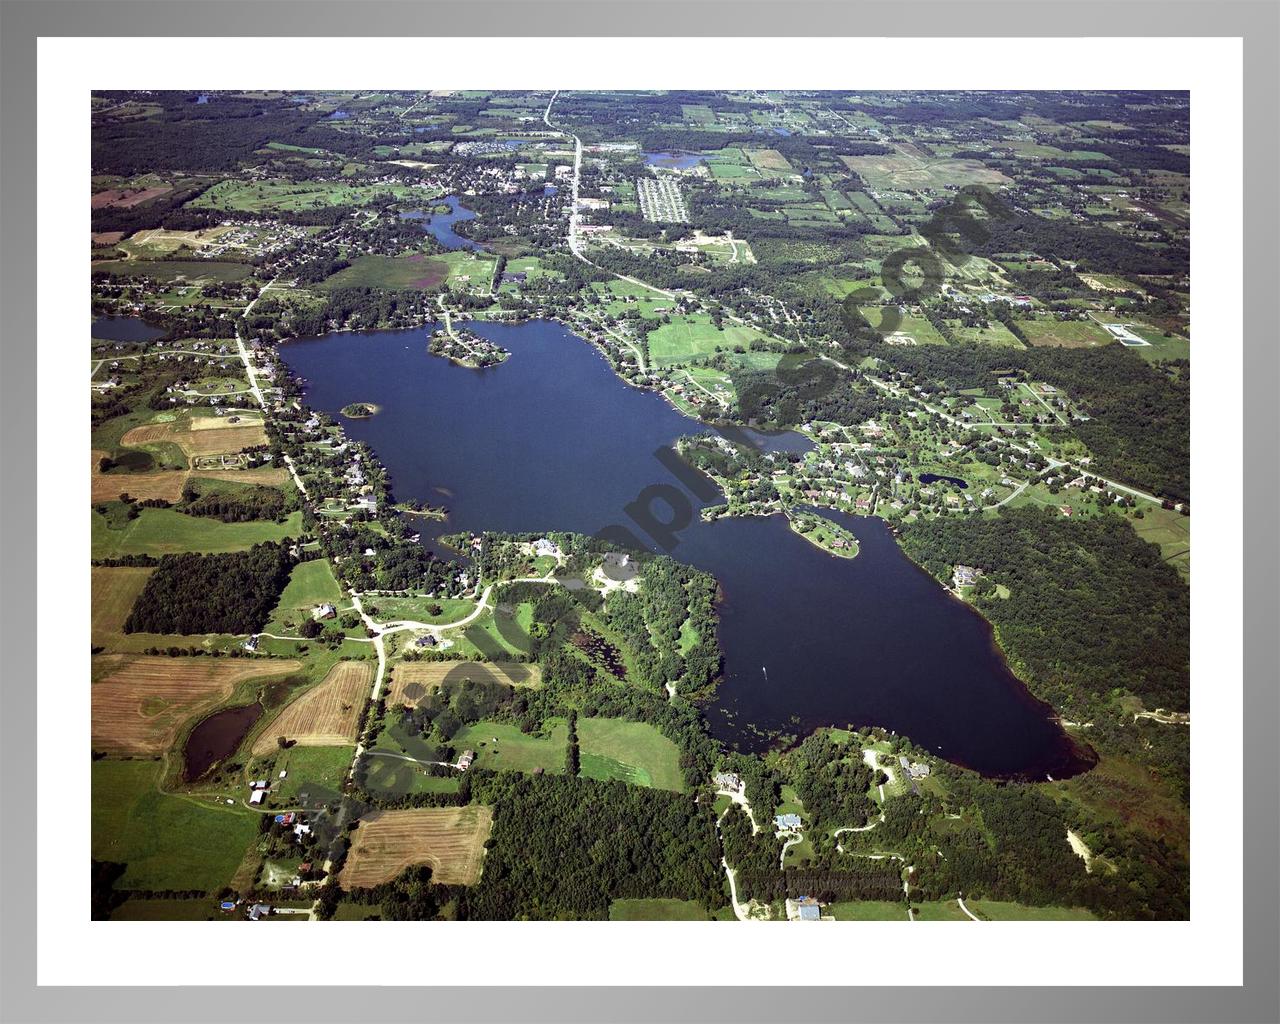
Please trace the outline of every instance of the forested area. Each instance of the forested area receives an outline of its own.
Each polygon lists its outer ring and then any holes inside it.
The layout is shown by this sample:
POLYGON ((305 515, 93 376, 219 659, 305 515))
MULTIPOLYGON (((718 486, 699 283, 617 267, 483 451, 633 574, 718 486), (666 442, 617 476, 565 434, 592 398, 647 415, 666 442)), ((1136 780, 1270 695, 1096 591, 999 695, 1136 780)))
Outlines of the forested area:
POLYGON ((219 483, 212 486, 202 480, 190 480, 184 485, 179 510, 190 515, 212 517, 228 523, 261 520, 281 521, 293 506, 280 488, 257 485, 242 485, 219 483))
POLYGON ((928 391, 994 387, 998 376, 1018 373, 1053 384, 1073 397, 1090 417, 1070 425, 1094 456, 1093 470, 1176 501, 1190 499, 1190 367, 1186 361, 1175 361, 1156 368, 1118 344, 1085 349, 1043 347, 1019 350, 972 344, 885 348, 876 353, 893 367, 911 373, 918 384, 928 391))
POLYGON ((1141 538, 1117 515, 1068 520, 1052 509, 1004 507, 996 517, 919 519, 903 525, 898 538, 907 554, 941 580, 949 580, 955 564, 975 566, 985 573, 974 593, 975 606, 996 626, 1004 650, 1024 671, 1038 696, 1066 705, 1083 694, 1098 698, 1115 689, 1129 690, 1151 704, 1186 711, 1189 698, 1189 589, 1174 569, 1162 561, 1159 549, 1141 538), (1010 589, 1006 600, 994 593, 996 583, 1010 589))
POLYGON ((269 619, 295 563, 285 544, 261 543, 243 552, 209 555, 188 553, 162 556, 135 603, 124 625, 125 633, 194 634, 215 633, 250 634, 259 632, 269 619))
POLYGON ((820 830, 833 827, 859 827, 876 815, 879 809, 867 794, 873 786, 884 780, 881 772, 875 771, 861 759, 861 747, 851 747, 835 742, 829 732, 819 731, 809 735, 796 747, 787 753, 782 763, 782 771, 803 803, 813 829, 820 830))
POLYGON ((459 917, 490 920, 607 919, 610 901, 622 898, 667 898, 697 900, 711 907, 721 904, 719 853, 711 811, 680 795, 613 782, 598 782, 566 776, 504 774, 476 778, 472 791, 476 800, 494 805, 492 841, 479 885, 465 892, 459 904, 459 917))

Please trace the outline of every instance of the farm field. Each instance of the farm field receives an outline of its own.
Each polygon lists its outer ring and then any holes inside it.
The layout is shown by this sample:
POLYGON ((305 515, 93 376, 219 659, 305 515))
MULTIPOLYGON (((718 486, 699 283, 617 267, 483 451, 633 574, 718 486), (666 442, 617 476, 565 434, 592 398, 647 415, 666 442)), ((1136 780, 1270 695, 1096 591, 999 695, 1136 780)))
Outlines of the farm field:
POLYGON ((138 500, 159 499, 171 502, 179 501, 184 486, 190 474, 187 470, 164 470, 152 472, 123 472, 101 473, 98 466, 105 453, 95 449, 91 454, 91 502, 96 503, 118 500, 123 492, 138 500))
POLYGON ((282 523, 264 522, 226 523, 210 517, 190 516, 172 509, 144 508, 138 517, 119 528, 113 527, 101 513, 92 511, 91 551, 94 560, 133 554, 160 554, 185 552, 220 553, 246 550, 258 543, 299 536, 302 532, 302 513, 294 512, 282 523))
POLYGON ((975 158, 943 159, 926 158, 910 144, 900 144, 896 154, 861 156, 841 156, 842 163, 861 177, 871 189, 879 191, 901 189, 943 189, 949 186, 962 187, 975 184, 999 185, 1010 181, 1000 171, 987 167, 975 158))
POLYGON ((201 899, 150 899, 132 898, 125 901, 111 913, 110 920, 117 921, 207 921, 232 917, 220 911, 218 901, 211 897, 201 899))
POLYGON ((352 844, 340 877, 344 888, 371 887, 393 879, 406 868, 416 864, 430 864, 434 883, 472 885, 479 881, 483 863, 483 843, 488 838, 492 822, 492 809, 484 805, 468 805, 461 807, 423 808, 375 812, 363 819, 352 835, 352 844))
POLYGON ((611 902, 609 910, 609 921, 706 921, 712 919, 704 906, 696 901, 688 900, 654 898, 652 899, 618 899, 611 902))
POLYGON ((123 634, 123 626, 135 602, 142 591, 153 569, 149 567, 113 567, 91 567, 91 635, 94 646, 104 646, 123 634))
POLYGON ((502 684, 539 688, 542 682, 541 669, 539 665, 514 662, 487 663, 466 661, 413 662, 403 661, 394 666, 387 694, 388 707, 402 705, 413 707, 446 678, 453 680, 494 681, 502 684))
POLYGON ((403 198, 413 196, 412 189, 398 185, 355 185, 331 182, 297 183, 285 180, 243 181, 228 179, 212 186, 189 204, 193 208, 216 209, 255 213, 271 211, 294 211, 335 206, 360 206, 384 196, 403 198))
POLYGON ((161 793, 156 787, 160 768, 155 761, 99 760, 91 767, 92 858, 128 865, 115 888, 127 890, 178 890, 201 889, 212 893, 229 882, 258 831, 258 815, 242 807, 202 803, 199 799, 161 793))
POLYGON ((583 718, 577 724, 582 776, 596 779, 619 779, 628 783, 679 792, 684 790, 684 781, 679 768, 679 749, 652 725, 619 719, 583 718))
POLYGON ((542 733, 527 736, 512 724, 484 720, 464 726, 452 738, 451 742, 456 750, 472 749, 476 754, 475 766, 494 771, 509 770, 531 772, 539 768, 548 773, 560 773, 564 771, 568 733, 566 719, 552 718, 544 722, 542 733))
POLYGON ((261 756, 277 748, 277 737, 283 736, 301 746, 339 746, 349 744, 355 740, 359 715, 368 695, 373 680, 373 667, 367 662, 341 661, 335 664, 323 681, 287 705, 277 718, 263 728, 253 746, 253 754, 261 756))
POLYGON ((151 755, 169 751, 185 725, 223 702, 245 681, 281 676, 302 668, 296 660, 225 659, 134 655, 100 655, 95 661, 95 680, 91 687, 91 741, 93 749, 118 754, 151 755))
POLYGON ((247 448, 264 445, 268 442, 260 418, 251 418, 241 414, 237 423, 230 422, 232 417, 205 416, 145 425, 131 429, 121 438, 121 444, 130 447, 144 447, 149 444, 170 443, 177 444, 188 457, 238 453, 247 448))

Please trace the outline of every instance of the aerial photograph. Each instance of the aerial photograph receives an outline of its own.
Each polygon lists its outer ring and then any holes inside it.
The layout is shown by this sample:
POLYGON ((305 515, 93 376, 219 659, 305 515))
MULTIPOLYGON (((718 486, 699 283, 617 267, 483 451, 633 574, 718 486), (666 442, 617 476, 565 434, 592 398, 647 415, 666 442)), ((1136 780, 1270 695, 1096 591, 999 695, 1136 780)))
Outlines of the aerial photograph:
POLYGON ((91 95, 91 917, 107 921, 514 921, 937 922, 1189 920, 1190 914, 1190 94, 1150 91, 376 91, 98 91, 91 95))

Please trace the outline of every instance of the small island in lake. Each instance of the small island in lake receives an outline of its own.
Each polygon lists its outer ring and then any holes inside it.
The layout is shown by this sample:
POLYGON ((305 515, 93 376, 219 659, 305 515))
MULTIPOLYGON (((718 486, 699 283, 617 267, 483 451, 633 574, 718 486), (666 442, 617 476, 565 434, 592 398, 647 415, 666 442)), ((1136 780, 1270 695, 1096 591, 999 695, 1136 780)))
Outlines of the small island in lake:
POLYGON ((379 407, 373 403, 361 402, 354 402, 343 407, 340 411, 342 416, 352 419, 366 418, 371 417, 379 411, 379 407))
POLYGON ((459 365, 471 368, 483 368, 500 364, 509 357, 510 352, 496 344, 470 332, 451 327, 438 330, 432 334, 428 347, 429 353, 447 358, 459 365))

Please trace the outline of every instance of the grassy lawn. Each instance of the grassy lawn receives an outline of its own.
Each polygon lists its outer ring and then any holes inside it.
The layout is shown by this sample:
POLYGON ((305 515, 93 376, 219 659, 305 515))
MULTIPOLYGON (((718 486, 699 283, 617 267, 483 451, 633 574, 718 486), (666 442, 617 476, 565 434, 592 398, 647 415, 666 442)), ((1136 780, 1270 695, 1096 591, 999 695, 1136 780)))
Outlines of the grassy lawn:
POLYGON ((685 785, 680 771, 678 747, 651 725, 619 719, 585 718, 578 721, 577 730, 581 760, 581 774, 585 777, 599 779, 620 779, 634 784, 682 792, 685 785))
POLYGON ((94 560, 132 554, 160 554, 185 552, 218 553, 247 550, 257 543, 299 536, 302 532, 302 513, 291 513, 284 523, 264 522, 225 523, 214 518, 190 516, 172 509, 145 508, 138 517, 116 528, 100 513, 92 511, 91 553, 94 560))
POLYGON ((826 910, 838 921, 903 921, 907 920, 906 904, 901 902, 879 901, 851 901, 831 904, 826 910))
POLYGON ((917 909, 916 920, 921 921, 970 921, 955 899, 936 901, 913 904, 917 909))
POLYGON ((1126 511, 1125 515, 1136 532, 1146 540, 1159 546, 1163 559, 1178 570, 1184 579, 1189 579, 1191 566, 1190 539, 1191 519, 1176 511, 1164 509, 1151 503, 1143 502, 1140 507, 1144 515, 1140 519, 1135 516, 1136 509, 1126 511))
POLYGON ((693 356, 713 354, 719 349, 731 351, 736 344, 748 348, 752 341, 762 337, 755 329, 740 325, 731 325, 718 330, 707 315, 673 317, 670 323, 661 325, 649 334, 648 339, 651 360, 655 366, 688 360, 693 356))
POLYGON ((466 726, 453 736, 451 742, 456 750, 472 749, 476 754, 476 766, 492 770, 532 771, 541 767, 547 773, 559 773, 564 771, 568 733, 566 719, 552 718, 545 721, 542 734, 526 735, 513 725, 485 720, 466 726))
POLYGON ((405 620, 421 621, 433 624, 450 624, 461 620, 474 611, 477 602, 468 599, 413 597, 368 597, 366 606, 373 614, 372 607, 377 609, 376 616, 380 621, 405 620))
POLYGON ((621 899, 610 902, 609 919, 613 921, 704 921, 712 919, 702 904, 692 900, 656 899, 621 899))
POLYGON ((337 793, 354 758, 354 746, 337 746, 309 747, 296 746, 276 753, 266 760, 270 768, 259 775, 256 770, 264 764, 264 759, 256 758, 251 762, 249 774, 255 778, 270 777, 271 789, 267 804, 274 807, 292 807, 302 802, 301 794, 308 793, 308 804, 323 793, 337 793), (288 771, 285 780, 278 779, 278 773, 282 770, 288 771))
POLYGON ((258 815, 240 806, 213 805, 156 791, 160 765, 151 761, 100 760, 92 764, 92 858, 129 865, 116 886, 121 889, 202 889, 213 892, 230 881, 246 850, 258 832, 258 815))
POLYGON ((293 570, 289 580, 272 615, 267 631, 283 634, 288 633, 283 621, 291 615, 296 618, 300 614, 309 618, 315 606, 325 603, 333 604, 337 609, 343 606, 343 597, 327 559, 319 558, 298 564, 293 570))

